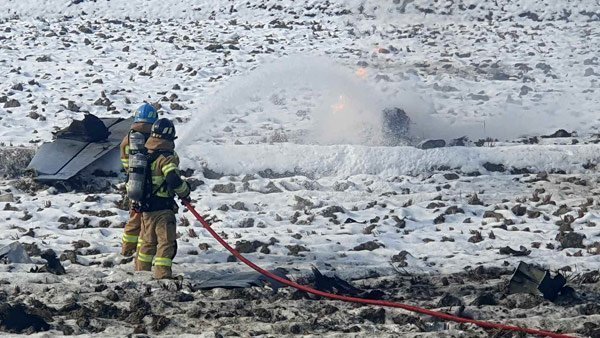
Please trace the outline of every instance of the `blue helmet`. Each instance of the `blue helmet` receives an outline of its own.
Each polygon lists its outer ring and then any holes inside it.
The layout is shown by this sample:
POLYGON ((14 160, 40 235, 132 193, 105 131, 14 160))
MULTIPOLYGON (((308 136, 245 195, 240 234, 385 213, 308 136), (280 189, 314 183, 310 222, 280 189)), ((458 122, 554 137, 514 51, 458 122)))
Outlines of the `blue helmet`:
POLYGON ((134 120, 135 123, 146 123, 153 124, 158 118, 158 114, 156 110, 151 104, 145 103, 142 105, 136 110, 134 120))

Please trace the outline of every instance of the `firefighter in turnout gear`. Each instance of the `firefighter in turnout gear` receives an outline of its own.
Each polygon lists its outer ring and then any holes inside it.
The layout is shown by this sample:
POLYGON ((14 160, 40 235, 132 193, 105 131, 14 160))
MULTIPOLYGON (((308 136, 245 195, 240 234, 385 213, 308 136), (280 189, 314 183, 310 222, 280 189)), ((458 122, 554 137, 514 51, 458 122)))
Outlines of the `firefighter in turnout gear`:
MULTIPOLYGON (((122 165, 127 173, 129 170, 130 144, 130 138, 133 132, 141 133, 144 143, 150 136, 152 125, 158 118, 158 114, 156 110, 152 105, 145 103, 138 108, 135 113, 134 120, 129 133, 125 137, 121 143, 120 148, 120 156, 122 165)), ((123 233, 122 240, 122 249, 121 253, 126 256, 130 256, 135 254, 141 227, 142 214, 137 212, 130 205, 130 216, 123 233)))
POLYGON ((177 206, 175 200, 176 195, 183 200, 189 201, 190 189, 188 184, 181 179, 178 167, 179 159, 174 150, 175 130, 172 122, 164 117, 154 123, 150 137, 146 143, 150 167, 148 175, 151 175, 151 188, 150 193, 143 206, 142 227, 140 238, 141 244, 138 248, 136 262, 136 271, 150 271, 154 265, 154 277, 160 279, 172 277, 172 261, 176 254, 177 249, 176 238, 176 218, 177 206))

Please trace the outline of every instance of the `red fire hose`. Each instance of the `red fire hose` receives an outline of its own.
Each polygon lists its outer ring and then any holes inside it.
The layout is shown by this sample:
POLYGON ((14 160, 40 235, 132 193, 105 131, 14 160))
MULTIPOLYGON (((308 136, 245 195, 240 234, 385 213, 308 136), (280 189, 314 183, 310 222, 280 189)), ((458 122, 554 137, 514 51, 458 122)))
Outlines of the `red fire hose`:
POLYGON ((224 247, 233 255, 238 259, 261 274, 278 282, 308 293, 327 298, 349 302, 388 307, 399 308, 413 312, 427 315, 448 321, 452 321, 460 323, 470 323, 486 329, 495 329, 507 331, 523 332, 544 337, 563 338, 575 338, 572 336, 546 331, 526 328, 464 318, 405 304, 395 302, 378 300, 367 299, 338 295, 317 290, 310 287, 304 286, 278 276, 268 271, 261 268, 244 257, 219 236, 188 201, 183 203, 210 234, 224 247))

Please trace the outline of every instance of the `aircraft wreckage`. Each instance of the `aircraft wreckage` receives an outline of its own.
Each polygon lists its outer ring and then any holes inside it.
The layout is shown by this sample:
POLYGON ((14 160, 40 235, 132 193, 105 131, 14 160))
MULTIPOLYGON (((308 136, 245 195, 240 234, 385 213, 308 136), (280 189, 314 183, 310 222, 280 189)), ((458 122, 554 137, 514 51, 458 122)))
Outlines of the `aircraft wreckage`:
POLYGON ((36 180, 43 181, 61 181, 70 179, 85 169, 103 163, 113 170, 119 170, 118 163, 118 148, 122 140, 129 131, 132 123, 132 118, 127 119, 119 118, 99 118, 92 114, 85 114, 83 121, 75 120, 66 128, 55 132, 53 141, 42 144, 36 152, 27 169, 33 170, 37 173, 36 180))

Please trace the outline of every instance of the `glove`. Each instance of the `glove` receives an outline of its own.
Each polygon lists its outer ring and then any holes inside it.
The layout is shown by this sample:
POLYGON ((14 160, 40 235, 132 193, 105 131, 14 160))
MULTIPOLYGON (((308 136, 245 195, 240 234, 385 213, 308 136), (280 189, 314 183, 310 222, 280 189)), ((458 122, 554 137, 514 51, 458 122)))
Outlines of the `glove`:
POLYGON ((184 197, 182 196, 179 197, 182 203, 184 204, 189 203, 191 203, 191 199, 189 195, 188 195, 184 197))

